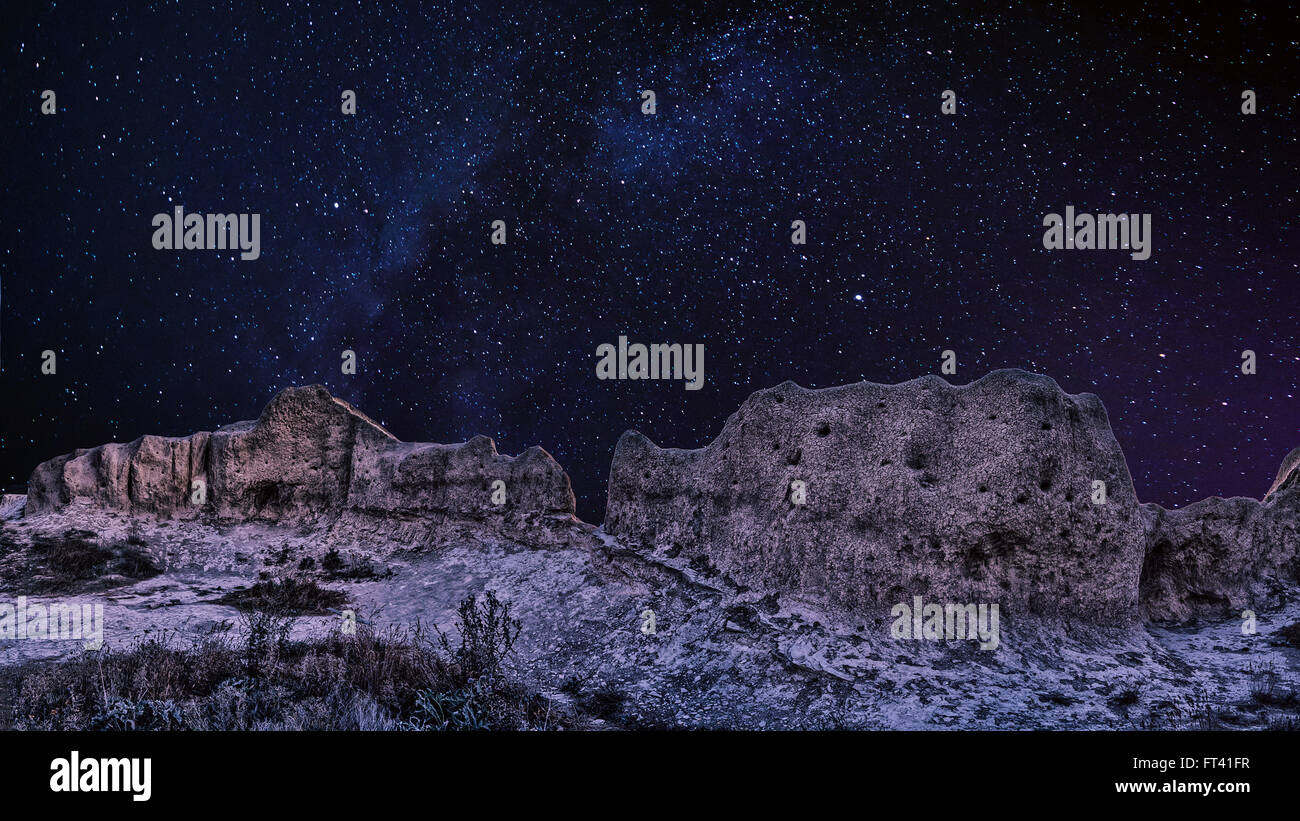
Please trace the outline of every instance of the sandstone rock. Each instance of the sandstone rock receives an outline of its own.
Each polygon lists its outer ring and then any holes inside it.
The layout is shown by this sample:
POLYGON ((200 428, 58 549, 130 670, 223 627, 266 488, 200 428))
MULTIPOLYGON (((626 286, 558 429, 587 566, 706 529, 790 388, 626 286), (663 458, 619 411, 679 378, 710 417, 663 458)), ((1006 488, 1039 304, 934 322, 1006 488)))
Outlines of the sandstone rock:
MULTIPOLYGON (((348 594, 349 604, 381 625, 431 624, 450 631, 462 598, 494 589, 524 624, 511 661, 548 697, 620 702, 610 721, 621 727, 1079 729, 1171 726, 1169 716, 1210 689, 1227 705, 1252 698, 1250 666, 1286 669, 1288 649, 1268 635, 1300 616, 1296 597, 1247 637, 1233 619, 1187 629, 1090 630, 1099 622, 1132 624, 1139 614, 1174 620, 1280 598, 1284 585, 1295 591, 1300 451, 1290 454, 1265 500, 1214 498, 1175 512, 1139 503, 1097 397, 1066 395, 1048 378, 1004 370, 961 388, 932 377, 894 386, 862 384, 811 392, 789 383, 750 396, 710 446, 691 451, 658 448, 638 434, 626 433, 615 455, 606 530, 577 522, 566 476, 540 448, 503 458, 485 436, 460 445, 406 444, 319 388, 292 389, 276 397, 259 419, 184 438, 153 437, 76 452, 43 464, 31 478, 33 513, 25 496, 0 496, 0 588, 20 596, 40 570, 44 545, 69 537, 111 547, 137 543, 164 562, 163 574, 125 587, 85 582, 77 597, 105 604, 109 634, 120 644, 162 634, 201 643, 236 617, 214 594, 270 575, 312 579, 348 594), (899 641, 887 608, 917 595, 929 602, 999 602, 1003 617, 998 647, 985 652, 971 641, 899 641), (197 511, 186 504, 192 478, 208 480, 209 502, 197 511), (433 532, 440 549, 407 556, 394 548, 424 540, 433 532), (493 480, 507 483, 505 511, 490 504, 493 480), (1139 703, 1116 711, 1116 693, 1141 691, 1139 703), (788 483, 805 481, 806 505, 793 505, 788 483), (1020 619, 1028 613, 1072 616, 1066 631, 1054 620, 1020 619), (327 564, 329 558, 375 572, 353 576, 327 564), (1106 505, 1091 503, 1094 480, 1107 482, 1106 505), (640 630, 647 607, 656 614, 657 633, 640 630)), ((0 667, 83 655, 83 642, 0 642, 0 667)), ((339 625, 335 614, 301 618, 294 639, 326 635, 339 625)), ((1274 717, 1254 708, 1233 720, 1267 728, 1274 717)))
POLYGON ((260 520, 286 524, 328 524, 343 515, 417 516, 430 519, 463 518, 486 521, 540 514, 572 515, 576 505, 567 475, 545 451, 534 446, 519 457, 499 456, 491 439, 481 436, 459 445, 407 443, 396 439, 374 421, 318 386, 285 389, 268 404, 259 419, 178 438, 146 436, 126 444, 109 444, 52 459, 38 466, 30 479, 26 515, 40 515, 82 504, 166 518, 212 517, 237 521, 260 520), (192 502, 193 481, 204 481, 207 500, 199 506, 192 502), (492 481, 504 480, 505 504, 492 504, 492 481))
POLYGON ((911 601, 912 595, 953 603, 999 602, 1004 613, 1071 617, 1112 624, 1135 623, 1147 520, 1137 501, 1128 468, 1097 396, 1065 394, 1050 378, 1004 369, 963 387, 931 376, 892 386, 867 383, 810 391, 790 382, 752 394, 728 420, 716 441, 699 450, 660 449, 639 433, 627 432, 619 441, 611 468, 606 529, 619 539, 715 569, 739 586, 812 595, 845 607, 867 610, 911 601), (806 504, 795 504, 790 487, 795 480, 806 483, 806 504), (1092 502, 1095 481, 1106 483, 1106 503, 1092 502))
MULTIPOLYGON (((1091 623, 1131 625, 1141 616, 1158 621, 1227 616, 1279 604, 1300 579, 1300 447, 1286 457, 1265 499, 1208 499, 1178 511, 1138 504, 1128 470, 1099 400, 1091 394, 1067 395, 1049 378, 1008 369, 961 387, 932 376, 893 386, 865 383, 812 391, 789 382, 750 396, 711 445, 698 450, 661 449, 634 431, 621 437, 610 472, 607 533, 701 585, 808 595, 851 610, 872 611, 913 600, 1000 604, 1006 619, 1025 614, 1079 618, 1091 623), (1093 502, 1094 482, 1105 482, 1105 504, 1093 502)), ((399 547, 460 538, 481 525, 505 529, 534 548, 570 546, 582 540, 562 525, 577 522, 568 476, 542 448, 530 448, 518 457, 501 456, 486 436, 456 446, 401 442, 359 411, 319 387, 291 388, 275 396, 258 419, 184 437, 149 437, 77 451, 45 462, 32 473, 28 496, 6 496, 0 506, 0 521, 93 509, 118 515, 307 527, 330 545, 367 544, 399 547), (190 501, 196 479, 206 486, 203 504, 190 501), (504 482, 505 504, 492 504, 495 481, 504 482)))
POLYGON ((1183 621, 1201 618, 1239 617, 1242 610, 1269 608, 1282 604, 1287 590, 1300 582, 1300 469, 1300 448, 1289 453, 1264 501, 1241 497, 1227 499, 1212 497, 1172 512, 1150 504, 1148 547, 1141 578, 1141 597, 1145 616, 1156 621, 1183 621))
POLYGON ((1265 495, 1265 501, 1285 487, 1294 488, 1300 480, 1300 454, 1300 447, 1296 447, 1285 457, 1274 481, 1265 495))

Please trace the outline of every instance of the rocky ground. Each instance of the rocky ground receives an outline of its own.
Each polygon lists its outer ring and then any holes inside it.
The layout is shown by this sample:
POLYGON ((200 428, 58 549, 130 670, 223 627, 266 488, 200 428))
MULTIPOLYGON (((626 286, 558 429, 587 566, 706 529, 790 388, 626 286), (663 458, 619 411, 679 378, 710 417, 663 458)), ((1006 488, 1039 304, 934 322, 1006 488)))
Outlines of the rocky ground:
MULTIPOLYGON (((451 631, 461 601, 489 590, 510 603, 522 629, 507 666, 516 679, 560 709, 579 708, 599 726, 621 728, 871 729, 1295 729, 1300 719, 1300 589, 1296 579, 1297 460, 1289 457, 1264 500, 1207 500, 1189 514, 1139 504, 1097 397, 1064 395, 1049 379, 1006 372, 960 389, 938 380, 811 392, 789 383, 751 397, 710 447, 696 451, 661 450, 634 433, 623 439, 611 473, 609 530, 576 519, 566 476, 540 447, 517 457, 500 456, 486 437, 451 446, 400 443, 358 412, 317 388, 286 391, 257 420, 183 438, 151 437, 62 456, 37 468, 29 493, 0 499, 0 601, 102 603, 107 645, 117 649, 157 635, 182 646, 230 629, 240 616, 229 597, 266 580, 286 580, 337 594, 295 621, 293 638, 323 637, 352 611, 370 626, 430 624, 451 631), (917 595, 936 601, 1000 603, 998 647, 981 650, 975 641, 895 638, 891 606, 917 595), (1109 483, 1109 507, 1097 507, 1089 492, 1098 475, 1109 483), (792 502, 789 483, 806 480, 809 499, 792 502), (195 479, 211 494, 195 504, 195 479), (492 498, 499 479, 510 498, 492 498)), ((84 640, 0 639, 0 668, 19 669, 89 654, 84 640)))
MULTIPOLYGON (((265 525, 214 527, 160 523, 143 526, 126 516, 87 511, 60 518, 59 527, 75 524, 107 545, 139 540, 164 557, 169 569, 147 579, 96 579, 56 595, 29 597, 31 603, 72 600, 105 604, 105 643, 119 648, 148 635, 184 644, 235 625, 239 612, 218 600, 264 576, 309 579, 346 595, 347 607, 376 625, 452 624, 460 600, 489 589, 511 603, 524 625, 510 666, 524 684, 560 705, 600 698, 597 722, 606 726, 802 729, 1060 729, 1225 728, 1266 729, 1296 722, 1296 705, 1284 696, 1300 683, 1300 651, 1276 632, 1300 619, 1300 599, 1259 617, 1256 634, 1244 635, 1240 618, 1182 627, 1143 625, 1132 629, 1106 630, 1066 623, 1002 623, 999 648, 981 651, 973 641, 893 640, 889 614, 853 615, 802 596, 745 592, 723 578, 690 568, 689 562, 646 555, 587 525, 557 519, 552 526, 566 534, 553 545, 536 546, 485 533, 466 532, 433 548, 415 547, 394 554, 389 545, 354 544, 339 551, 344 568, 324 570, 329 550, 318 536, 265 525), (643 632, 646 609, 655 612, 655 634, 643 632)), ((0 667, 72 657, 86 652, 81 641, 0 640, 0 667)), ((10 591, 31 585, 14 566, 24 564, 24 549, 51 521, 11 519, 0 530, 10 591)), ((339 623, 339 613, 299 617, 293 637, 320 636, 339 623)))

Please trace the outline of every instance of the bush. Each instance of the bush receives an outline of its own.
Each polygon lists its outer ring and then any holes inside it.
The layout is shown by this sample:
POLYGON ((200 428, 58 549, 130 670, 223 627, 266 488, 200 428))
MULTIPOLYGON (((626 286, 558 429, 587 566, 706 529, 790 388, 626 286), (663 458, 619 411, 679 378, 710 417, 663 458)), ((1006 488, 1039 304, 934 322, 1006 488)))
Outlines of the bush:
POLYGON ((1253 703, 1260 706, 1283 707, 1293 707, 1300 706, 1300 698, 1294 690, 1281 685, 1281 678, 1271 664, 1257 666, 1253 664, 1247 667, 1247 673, 1250 679, 1250 698, 1253 703))
POLYGON ((347 595, 339 591, 322 588, 313 581, 286 578, 282 580, 270 580, 257 582, 251 588, 233 591, 221 598, 219 602, 247 611, 260 611, 284 616, 293 615, 324 615, 347 603, 347 595))
POLYGON ((335 548, 331 548, 322 560, 322 568, 331 573, 336 573, 344 569, 345 563, 341 557, 339 551, 335 548))
POLYGON ((337 580, 369 580, 389 577, 394 574, 392 568, 379 569, 368 560, 345 559, 336 548, 331 548, 322 559, 321 566, 326 578, 337 580))
POLYGON ((521 630, 521 622, 511 617, 509 605, 498 600, 494 592, 488 590, 482 606, 471 596, 464 599, 458 608, 459 645, 453 649, 445 634, 438 630, 440 644, 459 669, 458 673, 467 685, 483 677, 492 677, 498 673, 502 662, 509 653, 521 630))
POLYGON ((106 545, 98 543, 96 535, 90 531, 71 529, 58 536, 38 536, 33 538, 31 547, 32 557, 31 566, 26 570, 31 579, 9 578, 10 585, 21 582, 35 593, 66 592, 82 586, 87 582, 100 580, 106 577, 123 576, 129 579, 143 579, 155 576, 162 572, 161 563, 146 550, 138 533, 124 541, 106 545))
POLYGON ((1140 700, 1140 693, 1136 687, 1129 686, 1122 690, 1110 698, 1110 703, 1120 707, 1127 707, 1137 704, 1140 700))
POLYGON ((107 573, 109 563, 116 557, 112 551, 96 542, 94 534, 88 531, 68 530, 62 538, 48 537, 33 538, 32 548, 41 555, 47 569, 53 572, 57 580, 76 581, 97 577, 107 573))
POLYGON ((129 578, 138 579, 150 578, 159 574, 163 571, 162 563, 155 556, 144 550, 132 545, 127 545, 122 551, 117 560, 116 568, 117 572, 129 578))
POLYGON ((1295 648, 1300 648, 1300 621, 1292 623, 1277 630, 1273 635, 1274 641, 1283 645, 1295 648))
POLYGON ((470 730, 485 730, 491 728, 480 693, 481 685, 476 684, 453 691, 441 693, 426 689, 419 693, 410 717, 399 725, 400 729, 421 731, 470 730))
POLYGON ((106 707, 90 719, 89 729, 94 730, 142 731, 153 730, 175 730, 184 728, 183 712, 180 706, 169 700, 158 701, 149 699, 134 701, 116 698, 110 700, 106 707))

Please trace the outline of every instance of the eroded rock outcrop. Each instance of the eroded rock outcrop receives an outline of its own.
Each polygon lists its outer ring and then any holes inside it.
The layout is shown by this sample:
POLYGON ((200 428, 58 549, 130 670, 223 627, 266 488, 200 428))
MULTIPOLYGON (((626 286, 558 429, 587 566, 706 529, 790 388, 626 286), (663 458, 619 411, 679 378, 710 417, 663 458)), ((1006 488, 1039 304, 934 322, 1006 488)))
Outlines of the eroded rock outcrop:
POLYGON ((1265 502, 1270 501, 1275 495, 1284 490, 1293 491, 1300 487, 1300 445, 1291 451, 1284 459, 1272 484, 1264 497, 1265 502))
POLYGON ((290 388, 275 396, 258 419, 178 438, 145 436, 126 444, 114 443, 61 456, 39 465, 30 479, 25 514, 33 517, 81 504, 167 518, 213 517, 240 521, 260 520, 285 524, 327 523, 342 516, 438 519, 497 520, 536 514, 573 515, 576 505, 567 475, 543 449, 534 446, 516 458, 497 454, 493 441, 483 435, 457 445, 402 442, 350 405, 331 396, 323 387, 290 388), (491 488, 496 480, 504 482, 504 504, 494 505, 491 488), (195 480, 203 483, 202 503, 195 503, 195 480))
MULTIPOLYGON (((1048 377, 1004 369, 962 387, 931 376, 892 386, 867 383, 810 391, 790 382, 750 395, 712 444, 697 450, 661 449, 634 431, 621 437, 611 466, 606 531, 625 545, 696 578, 726 577, 738 591, 804 594, 858 612, 878 612, 918 596, 931 603, 999 603, 1005 617, 1054 616, 1112 625, 1237 615, 1242 609, 1273 607, 1300 583, 1300 447, 1287 456, 1264 500, 1211 498, 1175 511, 1138 503, 1126 464, 1098 397, 1066 394, 1048 377)), ((148 436, 76 452, 44 462, 32 475, 27 496, 4 497, 0 520, 104 509, 135 517, 302 526, 333 544, 420 545, 487 523, 535 547, 572 543, 575 503, 568 477, 544 449, 533 447, 517 457, 501 456, 487 436, 454 445, 401 442, 361 412, 317 386, 280 392, 257 419, 183 437, 148 436), (493 504, 495 481, 503 482, 504 504, 493 504)))
POLYGON ((866 609, 911 602, 914 595, 941 602, 999 602, 1004 613, 1078 617, 1094 622, 1131 625, 1138 617, 1138 583, 1146 539, 1146 522, 1121 451, 1096 395, 1067 395, 1050 378, 1004 369, 962 387, 931 376, 892 386, 866 383, 810 391, 790 382, 752 394, 728 420, 716 441, 699 450, 660 449, 639 433, 627 432, 618 443, 611 471, 606 529, 620 539, 712 566, 739 585, 814 595, 846 607, 866 609), (1105 482, 1105 504, 1093 503, 1095 482, 1105 482), (794 482, 804 482, 805 504, 796 504, 794 482))
POLYGON ((789 382, 752 395, 730 419, 715 442, 699 450, 661 449, 636 432, 625 433, 617 447, 610 477, 607 531, 622 540, 726 574, 736 585, 807 594, 858 610, 909 602, 916 594, 931 602, 999 602, 1008 614, 1065 615, 1096 622, 1172 621, 1237 616, 1242 609, 1278 607, 1300 581, 1300 447, 1288 454, 1264 500, 1210 498, 1176 511, 1138 503, 1124 458, 1096 395, 1067 395, 1049 378, 1006 369, 961 387, 932 376, 893 386, 865 383, 812 391, 789 382), (1098 481, 1105 483, 1105 504, 1095 502, 1098 481), (806 504, 796 504, 796 482, 802 482, 806 504))
POLYGON ((1293 590, 1300 578, 1300 447, 1286 457, 1277 477, 1263 501, 1250 498, 1209 498, 1175 511, 1148 504, 1149 527, 1148 548, 1141 579, 1141 595, 1144 612, 1151 620, 1170 621, 1237 616, 1245 609, 1271 608, 1282 604, 1288 590, 1293 590))

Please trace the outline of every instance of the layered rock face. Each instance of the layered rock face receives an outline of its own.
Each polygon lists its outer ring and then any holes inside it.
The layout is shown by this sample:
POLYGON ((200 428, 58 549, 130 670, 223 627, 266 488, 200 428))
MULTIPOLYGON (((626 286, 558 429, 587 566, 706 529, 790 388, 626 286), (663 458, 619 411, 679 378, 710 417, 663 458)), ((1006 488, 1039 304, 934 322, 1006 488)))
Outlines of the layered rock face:
MULTIPOLYGON (((750 395, 713 443, 699 450, 661 449, 636 432, 623 434, 611 465, 606 531, 620 541, 708 576, 721 572, 740 589, 803 594, 864 613, 922 599, 939 604, 999 603, 1005 618, 1039 614, 1113 625, 1238 615, 1244 609, 1272 607, 1300 582, 1300 447, 1288 455, 1264 500, 1214 498, 1174 511, 1138 503, 1127 467, 1100 400, 1092 394, 1067 395, 1049 378, 1006 369, 961 387, 932 376, 892 386, 867 383, 810 391, 790 382, 750 395)), ((359 411, 317 386, 283 390, 257 419, 179 438, 151 436, 74 452, 40 464, 30 478, 28 495, 0 499, 0 521, 91 508, 141 516, 306 526, 335 540, 401 545, 457 536, 447 522, 510 528, 512 536, 534 545, 568 543, 568 529, 547 523, 574 522, 575 501, 567 475, 547 452, 534 446, 517 457, 499 455, 487 436, 454 445, 401 442, 359 411)))
POLYGON ((1247 498, 1209 498, 1172 512, 1153 505, 1147 506, 1150 519, 1148 549, 1141 579, 1142 605, 1147 618, 1160 621, 1180 621, 1205 617, 1237 616, 1245 609, 1273 607, 1282 603, 1284 594, 1300 580, 1300 447, 1290 452, 1263 501, 1247 498))
POLYGON ((1148 526, 1101 402, 1092 394, 1067 395, 1050 378, 1004 369, 963 387, 932 376, 893 386, 865 383, 811 391, 789 382, 754 394, 727 421, 716 441, 701 450, 659 449, 642 435, 628 431, 618 443, 611 471, 606 529, 618 538, 715 567, 739 585, 814 595, 846 607, 868 609, 910 602, 918 595, 930 602, 999 603, 1004 613, 1075 617, 1095 622, 1130 624, 1138 618, 1138 586, 1148 526), (1105 483, 1105 503, 1094 503, 1095 481, 1105 483))
POLYGON ((25 515, 39 515, 82 504, 169 518, 212 516, 222 519, 268 521, 286 524, 320 523, 343 515, 483 519, 534 514, 574 514, 575 502, 567 475, 543 449, 535 447, 514 458, 497 454, 492 440, 481 435, 459 446, 401 442, 356 409, 317 386, 285 389, 268 404, 259 419, 178 438, 145 436, 126 444, 114 443, 61 456, 38 465, 30 480, 25 515), (503 504, 494 504, 493 482, 501 480, 498 497, 503 504), (204 483, 200 501, 195 501, 195 480, 204 483))
POLYGON ((1300 489, 1300 446, 1296 446, 1284 459, 1279 469, 1274 481, 1265 495, 1264 501, 1267 502, 1274 498, 1282 491, 1294 492, 1300 489))

